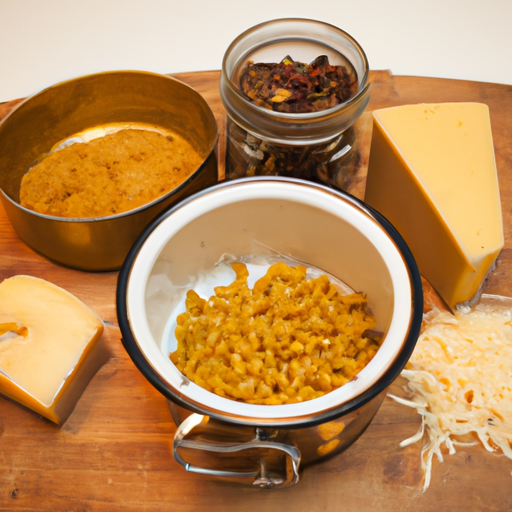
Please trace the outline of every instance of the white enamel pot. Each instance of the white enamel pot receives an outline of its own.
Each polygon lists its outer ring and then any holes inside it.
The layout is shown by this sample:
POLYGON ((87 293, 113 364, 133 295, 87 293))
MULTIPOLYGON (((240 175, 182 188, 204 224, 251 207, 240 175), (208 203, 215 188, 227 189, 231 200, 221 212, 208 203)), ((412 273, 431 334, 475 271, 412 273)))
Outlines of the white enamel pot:
POLYGON ((178 428, 173 443, 175 459, 188 470, 258 486, 274 487, 298 482, 301 468, 340 453, 361 436, 377 412, 388 388, 408 361, 420 331, 423 308, 421 277, 409 249, 393 226, 377 212, 348 194, 314 183, 290 178, 258 177, 226 182, 207 189, 185 200, 161 216, 146 229, 130 252, 119 275, 117 294, 117 312, 124 346, 135 364, 147 379, 167 400, 178 428), (217 396, 185 378, 168 358, 174 341, 165 332, 172 309, 185 292, 191 276, 211 267, 226 253, 235 256, 267 253, 286 255, 331 274, 357 291, 365 291, 384 338, 378 353, 355 379, 336 390, 316 399, 296 404, 267 406, 242 403, 217 396))

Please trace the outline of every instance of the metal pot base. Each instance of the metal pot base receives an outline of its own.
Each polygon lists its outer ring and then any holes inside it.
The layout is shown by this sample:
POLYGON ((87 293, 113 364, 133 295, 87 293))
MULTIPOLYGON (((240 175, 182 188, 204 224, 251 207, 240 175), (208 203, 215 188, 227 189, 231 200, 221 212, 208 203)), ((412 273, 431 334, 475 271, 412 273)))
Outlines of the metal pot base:
POLYGON ((377 412, 385 396, 384 391, 363 406, 334 420, 305 428, 294 429, 239 425, 222 421, 189 411, 167 399, 167 403, 177 428, 173 443, 173 458, 188 471, 207 475, 247 486, 269 488, 282 487, 298 483, 303 467, 326 461, 342 452, 355 442, 364 432, 377 412))

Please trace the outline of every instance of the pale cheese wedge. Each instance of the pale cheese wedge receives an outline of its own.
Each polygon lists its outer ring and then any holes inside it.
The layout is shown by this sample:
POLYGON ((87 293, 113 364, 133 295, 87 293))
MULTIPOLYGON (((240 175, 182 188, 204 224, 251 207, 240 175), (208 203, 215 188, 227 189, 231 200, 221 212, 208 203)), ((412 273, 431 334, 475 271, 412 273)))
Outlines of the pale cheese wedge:
POLYGON ((94 349, 104 330, 104 325, 100 317, 69 292, 47 281, 35 277, 19 275, 0 282, 0 393, 30 408, 58 424, 62 423, 73 408, 77 399, 97 369, 97 355, 94 349), (95 358, 95 364, 90 363, 95 358))
POLYGON ((365 201, 386 217, 398 230, 412 251, 421 272, 451 308, 473 299, 504 244, 502 216, 489 110, 486 105, 478 103, 445 103, 408 105, 377 110, 373 113, 373 129, 365 201))

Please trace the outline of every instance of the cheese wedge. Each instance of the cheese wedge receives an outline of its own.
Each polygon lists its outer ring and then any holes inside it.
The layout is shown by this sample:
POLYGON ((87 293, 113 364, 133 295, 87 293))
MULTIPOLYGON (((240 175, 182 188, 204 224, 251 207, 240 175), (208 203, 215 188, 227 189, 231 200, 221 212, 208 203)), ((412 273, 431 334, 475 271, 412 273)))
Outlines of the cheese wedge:
POLYGON ((93 357, 93 351, 104 330, 103 321, 82 302, 65 290, 47 281, 29 276, 15 276, 0 282, 0 393, 30 408, 58 424, 66 419, 91 377, 97 370, 97 364, 91 366, 92 358, 97 363, 97 357, 93 357))
POLYGON ((445 103, 441 104, 416 104, 377 110, 373 114, 373 129, 365 201, 386 217, 398 230, 411 250, 423 275, 451 308, 475 298, 486 275, 493 265, 504 243, 503 226, 497 174, 488 106, 477 103, 445 103))

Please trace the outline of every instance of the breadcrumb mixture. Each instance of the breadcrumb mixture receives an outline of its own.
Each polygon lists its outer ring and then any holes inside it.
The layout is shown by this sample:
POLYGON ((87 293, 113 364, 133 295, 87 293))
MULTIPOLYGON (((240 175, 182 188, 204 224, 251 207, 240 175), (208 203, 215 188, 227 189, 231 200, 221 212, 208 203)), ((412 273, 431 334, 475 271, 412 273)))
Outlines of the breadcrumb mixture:
POLYGON ((76 143, 53 153, 32 167, 22 179, 20 193, 20 205, 43 214, 71 218, 87 218, 108 216, 128 211, 146 204, 171 191, 190 176, 199 166, 203 160, 192 147, 190 143, 177 134, 165 136, 155 131, 135 129, 125 129, 94 139, 87 143, 76 143))

